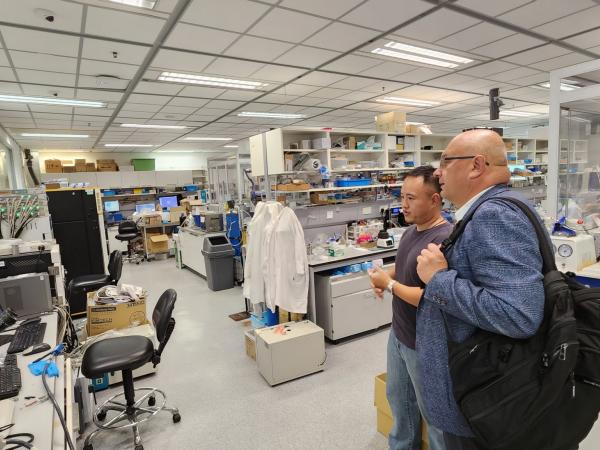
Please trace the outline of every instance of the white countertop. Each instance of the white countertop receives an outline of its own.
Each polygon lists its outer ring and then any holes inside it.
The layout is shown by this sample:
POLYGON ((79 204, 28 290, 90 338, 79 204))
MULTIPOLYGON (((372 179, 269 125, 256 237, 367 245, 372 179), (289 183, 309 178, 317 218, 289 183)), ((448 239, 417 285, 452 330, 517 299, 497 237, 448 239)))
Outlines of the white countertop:
POLYGON ((224 232, 222 231, 209 232, 205 230, 198 227, 181 227, 180 226, 179 231, 191 234, 195 236, 202 236, 218 234, 224 234, 224 232))
POLYGON ((343 247, 344 255, 332 257, 326 255, 318 256, 310 255, 308 258, 308 262, 309 266, 314 266, 353 259, 359 257, 372 256, 376 257, 378 255, 391 252, 395 253, 398 249, 394 248, 367 248, 351 246, 343 247))

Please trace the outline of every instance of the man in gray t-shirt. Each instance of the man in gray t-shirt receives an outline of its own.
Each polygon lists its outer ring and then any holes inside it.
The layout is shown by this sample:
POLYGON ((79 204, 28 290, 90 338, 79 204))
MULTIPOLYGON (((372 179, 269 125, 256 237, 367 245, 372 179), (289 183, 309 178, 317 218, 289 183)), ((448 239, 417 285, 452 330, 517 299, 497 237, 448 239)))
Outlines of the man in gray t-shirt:
MULTIPOLYGON (((431 243, 440 244, 451 232, 452 226, 441 217, 441 189, 437 179, 433 177, 434 169, 429 166, 422 166, 414 169, 405 176, 402 191, 402 206, 406 222, 413 224, 405 231, 398 248, 394 269, 389 272, 379 268, 371 271, 371 280, 373 287, 378 295, 383 295, 383 290, 390 290, 394 296, 392 327, 388 343, 387 360, 387 395, 393 414, 393 425, 389 437, 389 445, 392 450, 421 449, 420 425, 421 415, 425 416, 421 393, 421 374, 418 366, 415 348, 417 304, 422 294, 421 282, 417 272, 417 256, 431 243)), ((443 436, 442 431, 429 426, 428 430, 430 450, 444 449, 443 436)))

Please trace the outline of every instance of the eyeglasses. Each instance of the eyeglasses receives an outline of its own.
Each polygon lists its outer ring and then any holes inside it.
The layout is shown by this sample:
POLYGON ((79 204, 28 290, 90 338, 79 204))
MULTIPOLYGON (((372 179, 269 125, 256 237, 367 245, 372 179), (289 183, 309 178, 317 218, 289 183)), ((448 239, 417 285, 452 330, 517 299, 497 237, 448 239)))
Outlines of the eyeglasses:
MULTIPOLYGON (((453 156, 455 157, 443 155, 441 157, 440 163, 440 167, 446 167, 449 163, 449 161, 456 160, 464 160, 471 159, 479 155, 477 155, 453 156)), ((489 162, 485 162, 487 163, 485 164, 489 166, 489 162)))

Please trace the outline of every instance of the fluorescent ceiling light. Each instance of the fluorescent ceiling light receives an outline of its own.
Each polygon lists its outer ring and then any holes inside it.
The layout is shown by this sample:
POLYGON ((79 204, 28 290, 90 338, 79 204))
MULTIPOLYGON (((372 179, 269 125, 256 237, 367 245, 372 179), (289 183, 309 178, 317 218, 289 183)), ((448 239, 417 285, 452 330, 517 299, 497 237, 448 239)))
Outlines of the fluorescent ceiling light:
POLYGON ((515 111, 510 110, 506 111, 500 111, 500 116, 524 117, 528 117, 537 116, 538 114, 536 113, 520 111, 515 111))
MULTIPOLYGON (((560 85, 560 90, 563 91, 572 91, 580 88, 580 86, 575 85, 563 82, 561 82, 560 85)), ((550 83, 548 82, 547 82, 537 85, 543 88, 550 89, 550 83)))
POLYGON ((225 145, 224 148, 239 148, 239 145, 225 145))
POLYGON ((21 103, 42 104, 55 105, 68 106, 87 107, 98 108, 105 107, 106 103, 95 101, 74 100, 55 98, 35 97, 4 95, 0 95, 0 101, 21 103))
POLYGON ((377 48, 371 51, 373 53, 391 57, 413 61, 418 62, 425 64, 433 65, 448 68, 454 68, 458 67, 458 64, 437 60, 432 59, 410 54, 393 51, 388 49, 377 48))
POLYGON ((228 141, 232 140, 232 138, 214 137, 185 137, 184 140, 195 141, 228 141))
POLYGON ((413 99, 397 97, 385 97, 382 99, 376 99, 376 101, 384 103, 389 103, 401 105, 412 106, 416 106, 427 107, 439 105, 441 103, 430 101, 413 99))
POLYGON ((408 124, 406 125, 410 125, 419 126, 424 125, 424 123, 420 122, 412 122, 408 121, 404 123, 408 124))
POLYGON ((137 147, 141 148, 154 147, 154 145, 150 144, 104 144, 105 147, 137 147))
POLYGON ((196 151, 194 150, 157 150, 153 153, 193 153, 196 151))
POLYGON ((148 0, 108 0, 108 1, 125 5, 130 6, 151 9, 153 9, 156 3, 156 1, 148 0))
POLYGON ((169 72, 162 72, 158 79, 158 80, 163 81, 182 83, 206 85, 211 86, 253 90, 262 87, 268 86, 268 84, 254 81, 239 80, 226 78, 195 75, 169 72))
POLYGON ((473 62, 473 60, 466 58, 446 53, 433 50, 400 43, 391 41, 384 46, 398 50, 405 51, 416 54, 435 58, 448 61, 466 64, 473 62))
POLYGON ((281 113, 255 112, 242 112, 237 115, 240 117, 257 117, 262 118, 285 119, 299 119, 307 116, 303 114, 281 113))
POLYGON ((59 134, 37 133, 21 133, 21 136, 25 137, 29 137, 52 138, 89 138, 89 135, 85 134, 86 135, 72 134, 59 134))
POLYGON ((129 128, 138 128, 159 129, 184 129, 188 128, 187 126, 173 125, 165 125, 143 124, 122 124, 119 126, 129 128))

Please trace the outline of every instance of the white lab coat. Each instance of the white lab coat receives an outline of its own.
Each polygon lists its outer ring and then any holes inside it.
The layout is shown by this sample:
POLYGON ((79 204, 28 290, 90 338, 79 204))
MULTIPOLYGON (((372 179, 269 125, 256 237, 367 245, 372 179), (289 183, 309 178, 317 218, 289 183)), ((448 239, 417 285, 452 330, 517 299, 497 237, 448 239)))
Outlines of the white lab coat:
POLYGON ((274 312, 276 305, 290 312, 303 314, 307 312, 307 303, 309 282, 308 269, 308 260, 306 252, 303 229, 293 210, 287 207, 280 212, 276 221, 270 223, 266 228, 265 235, 263 273, 265 281, 265 305, 274 312))
POLYGON ((252 304, 260 303, 265 301, 265 283, 262 268, 265 257, 263 253, 265 234, 265 230, 270 223, 276 221, 283 207, 279 202, 259 202, 256 206, 254 215, 247 227, 247 235, 248 241, 244 271, 244 276, 243 295, 250 300, 252 304))

